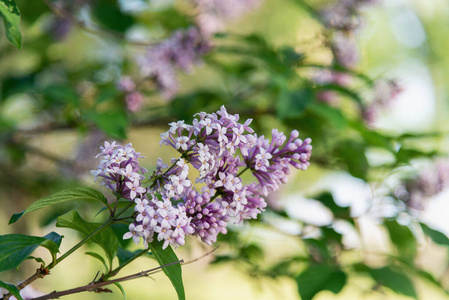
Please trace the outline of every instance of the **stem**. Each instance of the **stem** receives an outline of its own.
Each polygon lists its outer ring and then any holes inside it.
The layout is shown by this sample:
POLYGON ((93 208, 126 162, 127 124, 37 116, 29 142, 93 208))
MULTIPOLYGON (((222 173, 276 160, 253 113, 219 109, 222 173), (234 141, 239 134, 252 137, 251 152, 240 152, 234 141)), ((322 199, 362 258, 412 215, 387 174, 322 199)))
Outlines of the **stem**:
POLYGON ((50 270, 56 266, 59 263, 83 245, 88 241, 90 240, 96 235, 109 226, 114 222, 116 218, 122 214, 130 207, 135 203, 133 202, 129 202, 131 203, 127 206, 115 216, 111 216, 108 220, 95 230, 81 241, 65 253, 55 261, 48 266, 48 270, 50 270))
POLYGON ((49 294, 43 296, 30 299, 31 300, 42 300, 53 299, 68 295, 87 291, 102 292, 111 292, 107 289, 102 289, 101 287, 115 283, 148 276, 162 268, 165 267, 183 262, 183 260, 178 261, 174 262, 161 266, 148 270, 139 272, 134 274, 119 278, 111 280, 105 281, 100 281, 101 279, 95 282, 90 283, 84 286, 63 291, 57 292, 55 291, 49 294))
POLYGON ((124 262, 124 263, 113 270, 111 270, 105 275, 100 278, 101 281, 103 281, 107 279, 116 275, 119 271, 137 258, 148 252, 149 249, 143 249, 135 256, 131 258, 124 262))
POLYGON ((241 175, 242 174, 249 169, 249 166, 247 166, 247 167, 238 173, 236 177, 240 177, 241 175))
MULTIPOLYGON (((16 287, 20 290, 30 284, 38 278, 42 278, 50 273, 48 272, 68 256, 78 249, 84 244, 91 239, 96 235, 116 221, 116 218, 122 214, 130 207, 135 203, 133 202, 129 202, 131 203, 127 206, 116 215, 111 217, 104 223, 94 231, 73 247, 56 260, 51 263, 47 268, 41 268, 37 270, 35 274, 34 274, 18 285, 16 287)), ((9 292, 1 299, 8 300, 12 296, 9 292)), ((50 299, 52 298, 47 298, 50 299)))

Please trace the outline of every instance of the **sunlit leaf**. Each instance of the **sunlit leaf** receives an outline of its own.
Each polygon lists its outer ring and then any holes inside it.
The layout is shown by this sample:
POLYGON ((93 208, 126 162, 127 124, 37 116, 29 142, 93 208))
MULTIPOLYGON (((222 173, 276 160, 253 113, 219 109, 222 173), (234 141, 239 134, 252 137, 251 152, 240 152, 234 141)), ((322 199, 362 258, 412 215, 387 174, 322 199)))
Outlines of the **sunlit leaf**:
POLYGON ((416 253, 416 240, 413 234, 410 229, 406 226, 400 224, 396 221, 385 221, 384 224, 386 227, 390 236, 392 243, 397 247, 398 253, 403 259, 408 259, 410 260, 414 258, 416 253))
POLYGON ((295 278, 297 285, 298 291, 300 295, 302 300, 310 300, 319 292, 324 290, 328 290, 336 294, 342 290, 346 283, 347 278, 346 274, 342 271, 328 265, 310 265, 305 271, 300 274, 295 278))
POLYGON ((93 189, 85 187, 79 187, 63 190, 51 195, 40 199, 31 204, 27 209, 20 213, 15 214, 10 218, 9 224, 14 223, 24 215, 33 211, 53 205, 59 203, 72 200, 96 200, 102 203, 107 205, 107 199, 99 192, 93 189))
POLYGON ((6 32, 6 36, 10 42, 14 44, 18 48, 20 49, 22 45, 22 38, 19 27, 20 27, 20 13, 18 8, 14 0, 0 0, 0 15, 3 19, 4 25, 6 32))
POLYGON ((11 284, 6 283, 2 281, 0 281, 0 288, 4 288, 5 289, 15 297, 16 297, 17 300, 23 300, 17 287, 11 284))
MULTIPOLYGON (((178 263, 168 266, 162 268, 164 272, 171 282, 175 289, 177 293, 179 300, 185 300, 185 295, 184 288, 182 278, 182 272, 181 265, 178 263)), ((149 246, 153 253, 160 266, 161 266, 175 262, 180 260, 178 258, 170 246, 162 250, 163 241, 154 240, 149 246)))
MULTIPOLYGON (((19 234, 9 234, 0 236, 0 272, 3 271, 16 268, 25 260, 30 256, 30 255, 37 247, 42 246, 48 249, 53 257, 59 250, 59 246, 52 240, 45 237, 41 237, 31 236, 19 234)), ((55 237, 54 235, 49 235, 50 238, 55 237)))
MULTIPOLYGON (((102 224, 96 223, 92 223, 86 222, 76 211, 72 211, 58 218, 56 225, 58 227, 70 228, 80 232, 83 236, 87 236, 97 229, 102 224)), ((109 262, 109 265, 112 265, 112 260, 116 255, 119 243, 117 237, 111 228, 107 227, 99 233, 92 238, 92 241, 99 245, 104 250, 109 262)))

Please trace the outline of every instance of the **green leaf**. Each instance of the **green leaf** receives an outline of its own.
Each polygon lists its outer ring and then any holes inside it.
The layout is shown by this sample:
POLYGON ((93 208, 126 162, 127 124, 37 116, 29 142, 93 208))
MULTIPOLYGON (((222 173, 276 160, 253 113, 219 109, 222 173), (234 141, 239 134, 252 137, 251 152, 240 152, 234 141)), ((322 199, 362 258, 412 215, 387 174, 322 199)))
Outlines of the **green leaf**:
POLYGON ((422 229, 425 235, 426 235, 434 242, 440 245, 442 245, 449 246, 449 239, 446 235, 439 231, 433 229, 422 223, 420 223, 422 229))
MULTIPOLYGON (((143 251, 141 250, 137 250, 133 252, 127 250, 120 247, 118 248, 117 257, 119 261, 119 265, 123 265, 124 264, 130 260, 134 259, 137 256, 143 251)), ((144 255, 149 257, 154 258, 153 254, 150 252, 148 252, 145 254, 144 255)))
MULTIPOLYGON (((58 227, 70 228, 75 230, 81 233, 84 237, 90 234, 103 224, 96 223, 92 223, 86 222, 76 211, 72 211, 58 218, 56 225, 58 227)), ((116 256, 119 243, 117 237, 114 232, 109 226, 99 233, 92 238, 92 241, 102 247, 108 259, 109 265, 112 265, 112 259, 116 256)))
POLYGON ((93 257, 99 260, 104 266, 106 271, 104 272, 107 273, 109 269, 105 261, 102 256, 94 252, 86 252, 85 254, 93 257))
POLYGON ((9 234, 0 236, 0 272, 3 271, 19 267, 22 262, 27 259, 34 250, 39 246, 44 246, 50 251, 53 257, 59 250, 58 245, 53 241, 45 237, 40 237, 17 234, 9 234))
POLYGON ((302 300, 309 300, 313 298, 317 293, 323 290, 328 290, 336 294, 340 292, 343 288, 346 283, 347 277, 343 271, 339 270, 327 265, 310 265, 305 271, 300 274, 295 278, 297 285, 298 291, 300 295, 302 300))
POLYGON ((341 112, 341 111, 328 105, 321 103, 313 102, 307 106, 307 110, 317 116, 325 122, 330 123, 334 127, 338 129, 344 129, 347 125, 347 121, 345 117, 341 112))
POLYGON ((113 111, 109 112, 99 113, 95 112, 85 113, 85 117, 92 122, 105 133, 110 136, 116 138, 122 139, 126 138, 126 129, 128 125, 128 119, 126 113, 122 111, 113 111))
POLYGON ((2 281, 0 281, 0 288, 4 288, 5 289, 15 297, 19 300, 23 300, 17 287, 11 284, 6 283, 2 281))
POLYGON ((80 101, 80 97, 74 89, 67 85, 53 85, 46 87, 42 92, 46 99, 50 101, 50 102, 59 103, 69 103, 78 106, 78 105, 80 101))
POLYGON ((390 236, 391 241, 396 247, 401 257, 407 260, 411 260, 415 257, 416 253, 416 240, 413 234, 410 229, 406 226, 401 225, 396 221, 390 221, 386 220, 384 223, 387 229, 390 236))
POLYGON ((124 289, 120 283, 116 282, 113 284, 116 285, 119 289, 121 292, 123 296, 123 299, 126 300, 126 294, 124 289))
MULTIPOLYGON (((179 263, 168 266, 162 268, 164 272, 171 282, 175 289, 177 293, 179 300, 185 300, 185 295, 183 283, 182 278, 182 272, 181 265, 179 263)), ((178 258, 170 246, 162 250, 163 242, 161 241, 154 240, 149 246, 153 253, 160 266, 161 266, 178 261, 180 260, 178 258)))
POLYGON ((280 95, 276 104, 277 108, 277 114, 281 119, 290 118, 297 118, 302 116, 305 110, 312 101, 315 98, 311 89, 303 89, 291 91, 285 88, 283 88, 280 93, 280 95))
POLYGON ((347 166, 350 174, 355 177, 363 179, 366 179, 368 169, 369 165, 367 159, 365 155, 365 149, 364 145, 358 142, 351 140, 342 141, 339 145, 338 150, 338 155, 343 159, 347 166))
POLYGON ((324 205, 331 210, 335 218, 346 219, 350 219, 350 208, 348 207, 342 207, 335 203, 334 199, 331 193, 327 192, 325 192, 314 198, 319 201, 324 205))
POLYGON ((14 0, 0 0, 0 15, 3 19, 4 25, 6 32, 6 36, 10 42, 14 44, 18 48, 20 49, 22 45, 22 38, 19 27, 20 27, 20 13, 18 8, 14 0))
POLYGON ((40 199, 36 201, 32 204, 25 210, 20 213, 14 214, 9 221, 9 225, 10 224, 14 223, 24 215, 33 211, 53 205, 59 203, 72 200, 97 200, 104 204, 108 205, 107 199, 99 192, 93 189, 85 187, 78 187, 76 188, 66 189, 49 196, 40 199))
POLYGON ((392 290, 393 292, 407 296, 417 299, 417 295, 413 283, 405 274, 392 270, 389 266, 387 266, 377 269, 366 268, 368 272, 376 282, 392 290))

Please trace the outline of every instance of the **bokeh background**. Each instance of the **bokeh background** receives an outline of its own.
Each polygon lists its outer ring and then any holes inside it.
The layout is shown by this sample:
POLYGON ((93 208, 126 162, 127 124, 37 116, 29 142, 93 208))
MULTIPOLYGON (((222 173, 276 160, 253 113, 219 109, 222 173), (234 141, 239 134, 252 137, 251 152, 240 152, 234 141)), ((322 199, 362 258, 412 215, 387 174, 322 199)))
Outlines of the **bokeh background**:
MULTIPOLYGON (((21 15, 22 49, 16 49, 2 34, 0 49, 0 234, 18 233, 39 236, 55 231, 63 235, 62 251, 69 249, 80 237, 76 232, 55 227, 56 218, 71 210, 78 210, 88 221, 101 222, 94 214, 101 208, 88 203, 67 203, 35 212, 8 226, 9 216, 24 209, 34 201, 64 188, 85 185, 99 190, 109 197, 108 191, 94 183, 90 172, 99 162, 95 157, 104 141, 131 142, 136 150, 146 156, 142 165, 152 171, 159 156, 166 161, 178 155, 175 150, 159 146, 159 134, 168 130, 168 122, 179 120, 191 122, 195 113, 202 111, 210 113, 225 105, 228 111, 253 120, 252 128, 269 137, 273 127, 286 133, 298 128, 301 138, 311 137, 313 148, 311 165, 307 171, 292 170, 289 182, 278 192, 267 197, 268 209, 257 219, 238 226, 229 225, 229 234, 220 238, 215 252, 202 256, 214 249, 193 236, 175 253, 186 261, 200 259, 182 267, 187 299, 447 299, 449 279, 448 249, 449 241, 448 201, 449 163, 447 159, 449 102, 448 71, 449 2, 445 0, 349 0, 327 1, 285 0, 178 0, 75 0, 44 0, 26 1, 16 0, 21 15)), ((102 250, 94 245, 87 245, 52 271, 52 275, 31 284, 38 295, 79 286, 91 282, 103 265, 83 252, 102 250)), ((176 299, 176 294, 165 275, 160 274, 124 283, 127 299, 176 299)), ((16 270, 0 273, 0 280, 18 283, 40 265, 29 259, 16 270)), ((120 291, 112 286, 113 294, 85 293, 64 297, 68 299, 122 299, 120 291)), ((156 260, 143 258, 122 271, 126 275, 156 266, 156 260)), ((50 259, 45 249, 39 249, 32 255, 50 259)), ((129 250, 139 248, 128 243, 129 250)))

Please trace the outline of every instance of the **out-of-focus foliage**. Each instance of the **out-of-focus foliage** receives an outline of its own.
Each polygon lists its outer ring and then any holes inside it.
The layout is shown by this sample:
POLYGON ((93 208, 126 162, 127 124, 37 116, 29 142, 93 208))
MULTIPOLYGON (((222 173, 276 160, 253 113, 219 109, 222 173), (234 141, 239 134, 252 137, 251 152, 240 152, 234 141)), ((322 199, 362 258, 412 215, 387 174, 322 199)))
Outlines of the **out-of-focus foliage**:
MULTIPOLYGON (((391 107, 391 102, 401 92, 400 78, 379 77, 357 48, 357 36, 370 28, 369 10, 386 10, 379 1, 305 1, 301 0, 277 1, 230 1, 235 11, 219 1, 162 1, 66 0, 2 1, 0 5, 0 15, 4 20, 6 36, 19 50, 3 38, 0 43, 0 191, 3 206, 8 206, 15 194, 22 199, 38 198, 65 187, 77 186, 96 165, 92 160, 103 139, 126 139, 133 129, 164 126, 175 120, 191 121, 195 113, 216 111, 222 104, 231 112, 253 120, 252 126, 268 135, 272 127, 287 131, 298 128, 303 136, 313 139, 312 168, 324 174, 338 172, 357 178, 373 188, 379 187, 365 212, 357 214, 337 201, 331 191, 314 190, 305 196, 318 202, 332 214, 331 222, 323 225, 296 219, 292 211, 273 195, 267 200, 269 217, 251 221, 250 226, 259 230, 280 230, 289 236, 288 230, 276 229, 273 220, 302 228, 293 234, 304 251, 272 261, 264 246, 248 241, 238 229, 231 228, 219 241, 225 250, 215 255, 213 263, 234 263, 255 278, 271 278, 288 277, 295 281, 300 299, 309 300, 323 290, 338 294, 357 277, 369 278, 368 292, 376 293, 386 290, 413 298, 420 298, 415 282, 422 281, 435 285, 447 294, 444 283, 419 261, 420 245, 426 242, 448 247, 449 241, 445 234, 426 225, 419 217, 426 200, 442 191, 449 178, 448 161, 434 159, 446 155, 437 143, 447 132, 397 132, 376 128, 376 118, 391 107), (59 156, 35 146, 34 142, 46 133, 73 132, 79 139, 78 149, 64 150, 66 155, 59 156), (390 241, 390 252, 372 253, 362 245, 369 232, 360 228, 361 218, 372 216, 390 241), (54 168, 34 170, 32 160, 37 157, 53 163, 54 168), (394 208, 388 214, 374 213, 375 199, 394 208), (373 151, 389 158, 377 164, 368 155, 373 151), (348 232, 358 235, 358 245, 348 245, 346 240, 348 232), (416 162, 435 162, 428 171, 425 167, 415 172, 416 162), (391 185, 384 179, 393 175, 396 181, 391 185), (239 14, 249 19, 238 21, 239 14)), ((84 235, 98 224, 85 221, 80 215, 68 212, 73 206, 92 217, 91 210, 80 203, 69 203, 48 213, 45 222, 75 229, 84 235)), ((93 240, 106 252, 105 268, 111 268, 114 257, 123 263, 132 253, 121 239, 126 230, 117 226, 93 240)), ((431 30, 431 26, 444 27, 442 16, 433 19, 417 14, 424 22, 424 30, 433 43, 423 50, 431 65, 447 64, 444 48, 438 44, 441 32, 431 30)), ((53 239, 35 237, 36 241, 24 245, 33 249, 53 239)), ((20 205, 7 210, 10 215, 27 207, 24 200, 19 200, 20 205)), ((439 97, 447 101, 447 91, 441 88, 439 97)), ((289 185, 288 192, 302 193, 289 185)), ((155 255, 161 264, 169 261, 155 255)), ((447 108, 441 99, 439 106, 447 108)))

